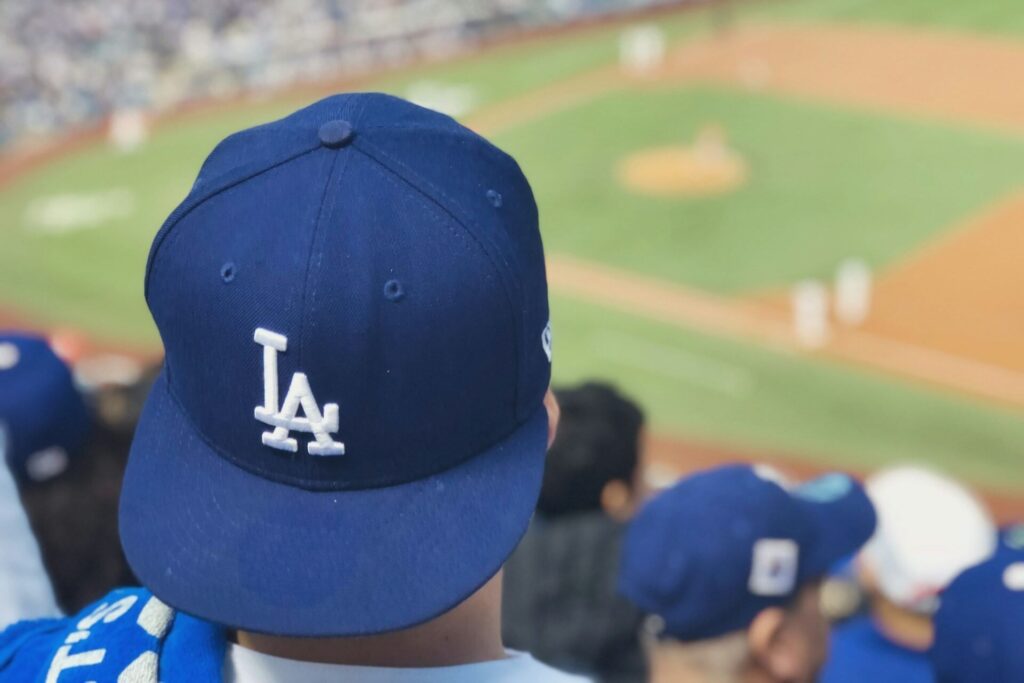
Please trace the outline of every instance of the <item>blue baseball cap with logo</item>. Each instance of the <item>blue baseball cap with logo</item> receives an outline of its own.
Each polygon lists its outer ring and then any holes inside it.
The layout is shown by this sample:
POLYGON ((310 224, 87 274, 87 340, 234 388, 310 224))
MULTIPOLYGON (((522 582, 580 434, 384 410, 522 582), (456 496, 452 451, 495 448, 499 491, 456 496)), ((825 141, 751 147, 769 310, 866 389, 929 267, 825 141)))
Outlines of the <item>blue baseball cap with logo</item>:
POLYGON ((1024 648, 1020 642, 1024 631, 1024 550, 1002 546, 990 559, 965 571, 952 582, 940 596, 940 606, 934 618, 935 636, 929 656, 938 683, 1018 683, 1024 680, 1024 648))
POLYGON ((25 486, 50 480, 64 472, 73 458, 78 455, 90 432, 92 425, 90 413, 67 365, 59 358, 45 339, 34 335, 15 332, 0 332, 0 451, 19 485, 25 486))
POLYGON ((659 616, 665 623, 662 635, 685 641, 707 639, 746 628, 764 608, 788 604, 806 583, 824 577, 837 562, 852 554, 871 537, 876 523, 875 512, 862 487, 845 474, 830 474, 795 487, 787 487, 775 473, 759 466, 729 465, 692 475, 648 501, 630 524, 622 550, 619 591, 646 613, 659 616))
POLYGON ((147 267, 145 295, 165 346, 166 362, 144 409, 130 455, 121 502, 120 530, 128 561, 143 583, 170 606, 227 626, 284 635, 349 636, 401 629, 436 617, 471 595, 498 571, 527 528, 540 487, 549 426, 543 400, 550 381, 551 342, 544 261, 536 205, 527 181, 513 158, 448 117, 381 93, 331 96, 283 119, 237 133, 219 144, 203 165, 191 193, 166 221, 154 240, 147 267))

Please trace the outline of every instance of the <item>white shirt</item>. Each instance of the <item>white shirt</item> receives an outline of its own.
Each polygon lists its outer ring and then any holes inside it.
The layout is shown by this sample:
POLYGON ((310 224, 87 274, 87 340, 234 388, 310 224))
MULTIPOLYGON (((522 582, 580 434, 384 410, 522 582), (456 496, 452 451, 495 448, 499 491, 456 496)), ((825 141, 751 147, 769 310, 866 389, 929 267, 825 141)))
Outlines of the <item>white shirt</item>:
POLYGON ((15 483, 5 461, 6 437, 4 427, 0 423, 0 630, 13 623, 21 620, 60 616, 49 577, 43 565, 37 544, 24 513, 15 483))
POLYGON ((563 673, 540 663, 528 654, 510 651, 505 659, 457 666, 424 668, 384 668, 315 663, 285 659, 257 652, 229 642, 225 660, 224 683, 587 683, 588 679, 563 673))

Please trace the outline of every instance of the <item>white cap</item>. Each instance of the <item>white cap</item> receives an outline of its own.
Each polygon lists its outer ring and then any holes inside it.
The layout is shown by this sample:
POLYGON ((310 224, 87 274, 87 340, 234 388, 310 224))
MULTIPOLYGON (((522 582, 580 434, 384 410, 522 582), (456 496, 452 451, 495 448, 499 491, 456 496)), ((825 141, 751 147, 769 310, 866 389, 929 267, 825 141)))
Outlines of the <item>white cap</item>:
POLYGON ((987 509, 968 489, 950 478, 925 468, 914 466, 899 466, 883 470, 867 480, 865 489, 877 509, 878 521, 876 533, 861 552, 859 560, 864 568, 873 576, 882 595, 900 607, 926 614, 932 613, 937 608, 937 594, 965 569, 982 561, 992 554, 996 545, 997 528, 987 509))

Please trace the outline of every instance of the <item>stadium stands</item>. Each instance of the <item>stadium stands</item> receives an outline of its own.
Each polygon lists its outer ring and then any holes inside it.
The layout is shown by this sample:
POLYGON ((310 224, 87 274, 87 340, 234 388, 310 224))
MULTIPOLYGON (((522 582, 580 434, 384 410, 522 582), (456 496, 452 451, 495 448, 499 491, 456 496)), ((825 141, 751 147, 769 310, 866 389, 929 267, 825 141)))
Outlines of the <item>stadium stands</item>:
POLYGON ((144 108, 166 109, 193 100, 322 80, 412 61, 451 54, 493 36, 519 29, 553 25, 582 17, 664 4, 667 0, 457 0, 129 0, 66 2, 59 0, 11 0, 0 5, 0 148, 21 137, 44 135, 95 122, 118 110, 144 108))

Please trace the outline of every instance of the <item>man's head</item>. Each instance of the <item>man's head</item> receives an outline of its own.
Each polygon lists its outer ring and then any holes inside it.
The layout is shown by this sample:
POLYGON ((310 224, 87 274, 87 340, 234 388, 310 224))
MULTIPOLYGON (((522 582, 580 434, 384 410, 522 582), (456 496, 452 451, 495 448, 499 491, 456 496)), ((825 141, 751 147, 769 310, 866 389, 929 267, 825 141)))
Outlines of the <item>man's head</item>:
POLYGON ((866 489, 877 511, 879 523, 875 534, 859 554, 857 563, 859 577, 871 597, 874 616, 882 631, 891 639, 907 647, 925 651, 930 644, 932 634, 931 617, 938 605, 938 594, 960 571, 981 561, 991 554, 996 544, 997 529, 989 513, 978 499, 960 483, 934 471, 916 466, 899 466, 880 471, 866 480, 866 489))
POLYGON ((121 504, 121 534, 129 561, 144 585, 174 607, 235 628, 293 636, 348 636, 394 631, 433 619, 463 601, 496 574, 527 527, 539 491, 553 408, 544 406, 550 378, 551 344, 543 254, 532 191, 514 160, 452 119, 387 95, 357 94, 331 97, 280 120, 230 136, 207 159, 189 196, 169 217, 154 241, 147 268, 146 297, 164 342, 167 359, 142 415, 130 457, 121 504))
POLYGON ((941 595, 940 606, 935 616, 935 639, 929 655, 938 683, 1017 683, 1024 680, 1024 648, 1020 645, 1024 630, 1024 552, 1014 548, 1002 546, 991 559, 967 570, 954 580, 941 595))
POLYGON ((860 486, 844 475, 832 474, 788 490, 763 469, 744 466, 726 466, 691 476, 647 502, 631 523, 623 550, 620 590, 641 609, 657 617, 660 627, 652 663, 657 668, 659 658, 678 661, 697 680, 748 680, 753 671, 754 679, 792 683, 811 682, 826 657, 828 627, 819 605, 820 580, 835 562, 855 551, 870 537, 875 525, 874 510, 860 486))
POLYGON ((642 411, 635 403, 607 383, 589 382, 575 387, 557 389, 556 394, 561 410, 559 434, 548 455, 538 507, 539 512, 547 517, 602 510, 617 518, 627 517, 634 504, 644 419, 642 411))

